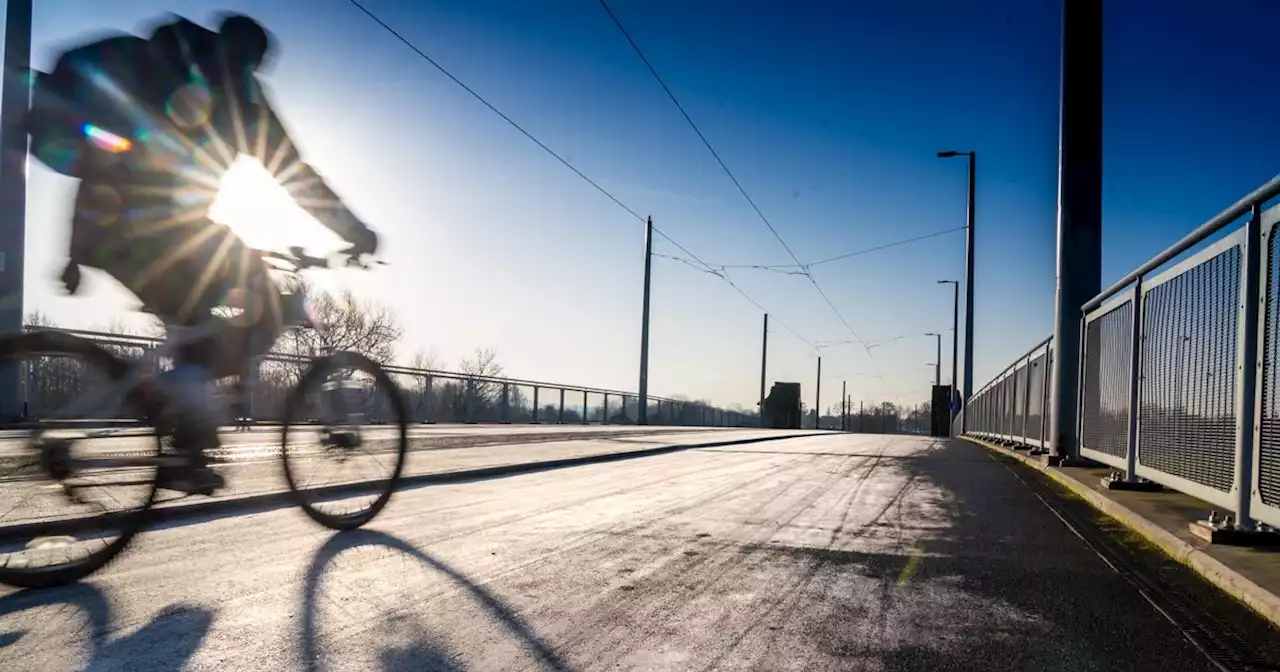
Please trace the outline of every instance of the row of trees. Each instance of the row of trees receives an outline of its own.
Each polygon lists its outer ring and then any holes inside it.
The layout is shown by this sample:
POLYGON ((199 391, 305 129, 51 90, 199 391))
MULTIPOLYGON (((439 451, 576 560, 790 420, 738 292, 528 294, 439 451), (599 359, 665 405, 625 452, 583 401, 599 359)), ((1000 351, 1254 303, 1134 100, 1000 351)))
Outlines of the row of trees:
MULTIPOLYGON (((931 405, 927 403, 906 407, 887 401, 876 404, 862 404, 849 409, 846 415, 842 417, 844 410, 839 403, 831 405, 820 418, 818 426, 823 429, 842 430, 858 433, 895 434, 928 434, 930 429, 931 405)), ((806 413, 807 425, 812 427, 815 415, 811 410, 806 413)))

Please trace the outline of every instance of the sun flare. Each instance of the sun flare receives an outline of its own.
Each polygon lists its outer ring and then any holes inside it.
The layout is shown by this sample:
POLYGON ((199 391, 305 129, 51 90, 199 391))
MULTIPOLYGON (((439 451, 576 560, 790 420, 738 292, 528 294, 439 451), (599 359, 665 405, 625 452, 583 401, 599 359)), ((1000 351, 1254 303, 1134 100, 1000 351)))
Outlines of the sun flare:
POLYGON ((209 211, 210 218, 229 227, 252 248, 282 251, 290 246, 302 246, 315 255, 329 253, 341 248, 341 240, 297 205, 289 194, 258 160, 241 156, 223 176, 219 191, 209 211))

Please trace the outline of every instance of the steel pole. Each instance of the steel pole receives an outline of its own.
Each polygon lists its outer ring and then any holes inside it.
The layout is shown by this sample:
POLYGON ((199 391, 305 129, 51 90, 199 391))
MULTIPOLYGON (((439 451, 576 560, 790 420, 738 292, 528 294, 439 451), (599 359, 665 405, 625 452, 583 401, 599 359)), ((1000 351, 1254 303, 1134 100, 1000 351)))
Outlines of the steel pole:
POLYGON ((821 415, 820 406, 821 365, 821 358, 820 355, 817 359, 817 371, 815 389, 815 430, 820 428, 820 419, 821 415))
POLYGON ((935 386, 940 386, 941 382, 941 334, 934 334, 936 341, 936 359, 937 363, 935 367, 935 386))
POLYGON ((972 395, 973 379, 974 309, 975 228, 976 155, 972 150, 968 155, 969 163, 966 243, 965 306, 965 328, 964 377, 962 402, 967 402, 972 395))
POLYGON ((763 320, 762 345, 762 352, 760 382, 759 395, 759 426, 762 428, 766 427, 765 410, 764 401, 765 403, 767 379, 766 375, 767 367, 767 354, 768 314, 765 312, 763 320))
POLYGON ((650 305, 650 292, 653 226, 651 217, 646 219, 644 254, 643 289, 640 362, 637 419, 637 425, 647 425, 649 347, 650 305))
POLYGON ((842 381, 841 410, 841 431, 847 431, 847 409, 846 405, 847 387, 847 381, 842 381))
MULTIPOLYGON (((16 334, 22 330, 24 319, 24 263, 27 185, 28 137, 24 121, 30 105, 31 87, 30 63, 31 51, 33 0, 8 0, 6 9, 3 80, 0 96, 0 333, 16 334)), ((20 368, 10 362, 0 366, 0 419, 18 418, 22 412, 20 368)))
POLYGON ((1063 0, 1060 94, 1059 166, 1054 341, 1054 354, 1051 378, 1050 462, 1058 462, 1077 455, 1077 404, 1079 388, 1082 306, 1099 294, 1101 270, 1102 122, 1102 47, 1103 27, 1102 0, 1063 0))

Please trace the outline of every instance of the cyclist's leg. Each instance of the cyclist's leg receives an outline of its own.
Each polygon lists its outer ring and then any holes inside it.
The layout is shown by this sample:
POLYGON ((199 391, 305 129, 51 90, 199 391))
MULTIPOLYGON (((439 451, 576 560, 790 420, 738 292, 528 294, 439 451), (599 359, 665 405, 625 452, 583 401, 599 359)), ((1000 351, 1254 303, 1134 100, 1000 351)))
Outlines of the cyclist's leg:
MULTIPOLYGON (((130 186, 107 180, 85 180, 80 186, 72 228, 71 263, 97 268, 114 277, 142 302, 144 311, 160 317, 168 328, 199 327, 214 319, 209 310, 215 305, 213 286, 226 273, 217 255, 209 251, 220 247, 219 238, 226 232, 179 218, 148 217, 147 213, 173 212, 163 204, 127 197, 130 186)), ((157 389, 148 388, 147 398, 159 401, 148 409, 172 440, 175 448, 191 457, 189 469, 163 468, 157 477, 167 488, 208 495, 223 485, 223 479, 208 467, 203 451, 217 445, 218 419, 209 393, 214 361, 209 344, 194 342, 178 349, 174 368, 162 375, 157 389)))

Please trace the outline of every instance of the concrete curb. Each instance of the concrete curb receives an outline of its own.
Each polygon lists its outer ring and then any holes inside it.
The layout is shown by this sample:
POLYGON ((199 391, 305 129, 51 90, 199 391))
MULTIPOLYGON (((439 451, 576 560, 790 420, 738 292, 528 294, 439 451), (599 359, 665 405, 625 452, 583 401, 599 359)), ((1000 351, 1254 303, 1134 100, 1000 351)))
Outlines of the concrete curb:
MULTIPOLYGON (((564 458, 422 474, 400 477, 398 491, 427 485, 466 482, 566 468, 648 457, 689 450, 749 444, 813 436, 813 432, 705 442, 694 444, 676 444, 633 450, 603 453, 564 458)), ((231 495, 224 498, 203 499, 189 503, 156 506, 149 511, 149 519, 144 525, 143 532, 154 526, 167 526, 252 512, 261 512, 299 506, 292 492, 286 489, 240 496, 231 495)), ((72 534, 88 528, 88 523, 99 521, 99 516, 58 520, 41 523, 22 523, 0 527, 0 540, 37 532, 47 534, 72 534)), ((310 490, 329 495, 366 491, 374 481, 366 481, 310 490)))
POLYGON ((1175 560, 1189 567, 1208 581, 1245 604, 1276 626, 1280 628, 1280 597, 1258 585, 1227 565, 1121 504, 1109 498, 1073 477, 1035 457, 1022 454, 1007 448, 969 437, 958 438, 1002 455, 1011 457, 1043 473, 1081 497, 1095 508, 1138 533, 1175 560))

